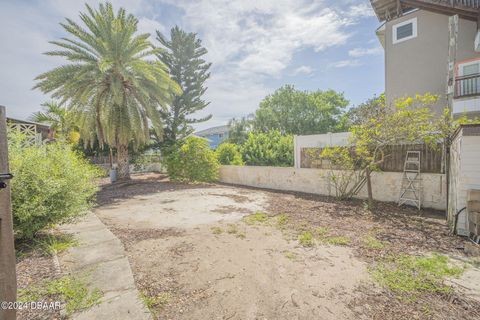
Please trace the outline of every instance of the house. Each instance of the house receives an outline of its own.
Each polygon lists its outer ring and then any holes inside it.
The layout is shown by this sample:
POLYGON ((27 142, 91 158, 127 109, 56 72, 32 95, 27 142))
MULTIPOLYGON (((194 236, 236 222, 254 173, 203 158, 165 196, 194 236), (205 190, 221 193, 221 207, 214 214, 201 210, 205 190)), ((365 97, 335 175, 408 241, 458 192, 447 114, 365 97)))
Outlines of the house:
POLYGON ((448 196, 448 210, 447 215, 448 219, 452 225, 452 229, 455 228, 456 233, 460 235, 469 235, 469 222, 468 215, 470 214, 468 206, 469 204, 469 194, 474 190, 480 190, 480 167, 478 163, 480 156, 480 124, 469 124, 467 125, 461 125, 456 131, 451 138, 452 141, 450 151, 450 172, 448 196))
POLYGON ((27 137, 32 144, 38 144, 45 140, 49 140, 53 139, 53 132, 48 125, 34 122, 30 121, 16 119, 7 117, 7 121, 8 127, 12 130, 17 130, 22 133, 27 137))
POLYGON ((212 149, 216 149, 220 143, 221 143, 228 138, 229 125, 224 125, 222 126, 218 126, 207 129, 194 133, 195 136, 206 138, 209 142, 210 146, 212 149))
POLYGON ((385 51, 385 93, 387 103, 391 104, 395 99, 407 96, 429 93, 438 95, 440 99, 438 105, 434 107, 434 112, 440 113, 444 107, 449 106, 454 116, 465 114, 469 116, 480 116, 480 47, 479 18, 480 0, 370 0, 371 4, 379 20, 382 24, 377 30, 377 35, 385 51))

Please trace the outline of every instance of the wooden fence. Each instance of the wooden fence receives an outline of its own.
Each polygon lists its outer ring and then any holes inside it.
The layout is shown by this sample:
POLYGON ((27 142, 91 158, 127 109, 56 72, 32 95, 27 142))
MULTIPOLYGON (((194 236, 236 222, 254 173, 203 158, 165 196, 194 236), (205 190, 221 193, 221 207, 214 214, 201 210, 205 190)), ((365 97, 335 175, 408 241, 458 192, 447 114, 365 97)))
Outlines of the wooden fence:
MULTIPOLYGON (((426 173, 442 173, 443 167, 442 165, 443 157, 442 145, 440 144, 435 148, 431 148, 424 144, 405 144, 403 145, 395 145, 387 147, 385 153, 386 157, 384 162, 380 166, 381 171, 394 172, 402 172, 404 168, 404 163, 407 151, 421 151, 421 172, 426 173)), ((306 168, 329 169, 329 162, 320 158, 321 148, 302 148, 300 166, 302 168, 306 168)))

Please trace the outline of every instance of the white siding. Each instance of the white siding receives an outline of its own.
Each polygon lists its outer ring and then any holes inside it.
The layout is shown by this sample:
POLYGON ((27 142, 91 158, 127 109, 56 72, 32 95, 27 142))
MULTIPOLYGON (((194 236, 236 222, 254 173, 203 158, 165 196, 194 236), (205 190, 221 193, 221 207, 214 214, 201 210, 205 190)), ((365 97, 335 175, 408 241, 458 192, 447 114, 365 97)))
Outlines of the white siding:
MULTIPOLYGON (((466 198, 468 189, 480 189, 480 136, 463 136, 461 131, 452 143, 451 150, 450 168, 451 172, 449 203, 449 216, 453 222, 454 214, 466 206, 466 198)), ((464 235, 468 235, 468 227, 465 211, 460 214, 458 221, 457 228, 458 234, 464 235)))

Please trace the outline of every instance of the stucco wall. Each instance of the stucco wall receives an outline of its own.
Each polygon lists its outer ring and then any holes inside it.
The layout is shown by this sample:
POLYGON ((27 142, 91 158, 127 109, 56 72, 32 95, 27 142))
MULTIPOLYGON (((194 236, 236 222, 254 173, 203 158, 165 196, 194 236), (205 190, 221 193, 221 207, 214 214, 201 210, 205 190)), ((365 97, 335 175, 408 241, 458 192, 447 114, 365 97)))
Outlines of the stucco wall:
MULTIPOLYGON (((480 158, 480 136, 464 136, 462 128, 455 137, 452 143, 450 154, 450 166, 451 174, 448 212, 449 216, 449 221, 452 222, 456 213, 463 208, 467 206, 467 192, 471 189, 480 190, 480 165, 477 163, 480 158)), ((464 210, 458 217, 457 228, 457 233, 461 235, 468 235, 468 225, 466 213, 464 210)))
MULTIPOLYGON (((422 10, 417 10, 401 17, 387 22, 385 33, 385 90, 387 102, 390 103, 397 98, 419 94, 430 93, 439 95, 443 98, 435 109, 439 112, 446 106, 445 96, 446 92, 448 52, 448 40, 449 36, 448 25, 448 16, 422 10), (394 44, 392 40, 392 25, 417 17, 417 37, 409 40, 394 44)), ((474 51, 474 41, 476 33, 476 22, 460 19, 459 24, 456 63, 466 60, 480 57, 480 54, 474 51)))
MULTIPOLYGON (((328 178, 329 170, 276 167, 242 166, 222 166, 220 169, 220 181, 226 183, 288 191, 295 191, 325 195, 335 195, 335 190, 328 178)), ((422 182, 423 186, 422 195, 422 206, 442 210, 446 208, 446 194, 445 175, 441 174, 422 174, 422 182)), ((394 172, 375 172, 372 177, 372 185, 374 197, 376 200, 388 202, 397 202, 399 197, 401 183, 402 173, 394 172)), ((358 198, 367 198, 366 186, 359 193, 358 198)))

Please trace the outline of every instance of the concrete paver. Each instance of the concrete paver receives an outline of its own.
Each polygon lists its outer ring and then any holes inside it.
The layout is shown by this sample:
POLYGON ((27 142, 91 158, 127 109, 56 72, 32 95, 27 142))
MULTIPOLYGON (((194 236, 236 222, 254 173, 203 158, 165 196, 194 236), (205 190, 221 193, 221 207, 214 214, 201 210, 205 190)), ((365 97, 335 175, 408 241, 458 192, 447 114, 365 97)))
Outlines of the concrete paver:
POLYGON ((118 238, 106 227, 94 213, 90 213, 77 223, 62 226, 61 231, 72 234, 80 241, 78 246, 71 248, 59 257, 60 266, 65 271, 75 274, 87 274, 86 279, 90 288, 96 288, 102 291, 103 295, 98 305, 73 315, 71 319, 78 320, 112 319, 119 320, 151 320, 151 314, 141 300, 135 285, 132 272, 122 244, 118 238))

